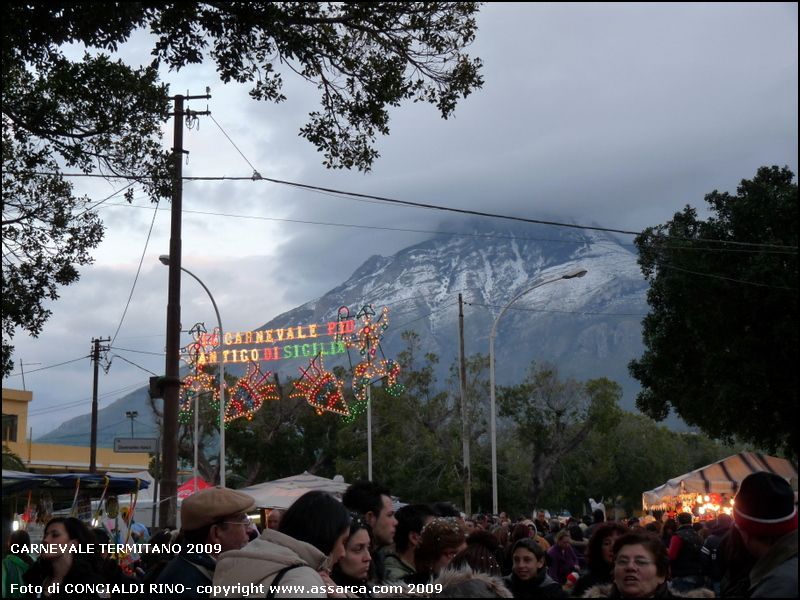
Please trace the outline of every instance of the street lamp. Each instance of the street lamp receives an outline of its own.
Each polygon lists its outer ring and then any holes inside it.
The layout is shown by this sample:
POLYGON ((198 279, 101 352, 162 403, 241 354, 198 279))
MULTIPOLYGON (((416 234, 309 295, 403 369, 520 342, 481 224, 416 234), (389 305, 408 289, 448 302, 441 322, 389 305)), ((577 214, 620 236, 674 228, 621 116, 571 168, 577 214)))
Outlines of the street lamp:
MULTIPOLYGON (((220 352, 219 361, 219 374, 220 378, 219 387, 219 430, 220 446, 219 450, 220 476, 220 486, 225 488, 225 434, 224 430, 225 418, 224 371, 223 355, 220 352)), ((211 301, 217 317, 219 333, 219 342, 221 347, 223 338, 223 329, 219 312, 215 301, 211 293, 205 284, 194 274, 182 266, 179 268, 195 279, 203 288, 207 293, 211 301)), ((195 432, 194 449, 195 453, 194 464, 194 468, 195 486, 197 479, 198 443, 198 401, 196 395, 195 400, 195 432)), ((170 262, 170 255, 161 255, 158 260, 164 265, 168 266, 170 262)))
POLYGON ((501 311, 494 321, 489 339, 490 383, 490 423, 492 482, 492 514, 498 514, 497 458, 496 435, 496 413, 494 345, 494 340, 499 320, 511 306, 515 302, 521 297, 533 290, 548 284, 563 280, 583 277, 588 271, 581 269, 541 282, 526 289, 516 295, 501 311))
POLYGON ((131 438, 134 438, 134 421, 138 416, 138 412, 136 411, 126 411, 126 417, 130 419, 131 421, 131 438))

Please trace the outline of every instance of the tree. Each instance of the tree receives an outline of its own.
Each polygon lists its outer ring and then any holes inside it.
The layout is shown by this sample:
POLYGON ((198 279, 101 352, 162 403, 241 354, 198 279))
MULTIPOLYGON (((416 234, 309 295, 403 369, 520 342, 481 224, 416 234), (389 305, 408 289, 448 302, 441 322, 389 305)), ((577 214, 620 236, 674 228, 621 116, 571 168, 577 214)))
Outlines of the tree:
POLYGON ((640 414, 622 412, 620 421, 612 428, 604 431, 591 431, 577 449, 562 460, 553 470, 540 498, 540 506, 567 507, 574 515, 588 512, 587 499, 605 497, 607 508, 621 508, 628 514, 641 509, 643 491, 651 489, 674 477, 704 466, 735 453, 735 449, 721 445, 700 434, 675 432, 640 414))
POLYGON ((71 284, 79 278, 77 267, 91 262, 90 251, 100 243, 103 228, 88 198, 76 198, 71 184, 64 181, 62 167, 138 182, 154 201, 170 196, 168 157, 161 149, 161 127, 168 118, 168 88, 158 80, 158 66, 177 69, 212 58, 223 82, 251 83, 253 99, 282 102, 284 74, 295 74, 318 88, 321 105, 299 132, 323 153, 326 167, 368 170, 379 155, 374 147, 377 136, 389 134, 389 109, 405 101, 433 103, 444 119, 450 116, 459 100, 482 86, 480 63, 463 52, 475 37, 478 2, 281 3, 277 2, 179 3, 4 3, 3 7, 2 88, 3 142, 3 316, 2 367, 4 377, 13 367, 11 342, 16 327, 37 336, 50 313, 42 302, 58 298, 58 286, 71 284), (152 64, 136 69, 110 57, 139 28, 154 35, 152 64), (81 59, 70 59, 64 47, 82 44, 87 50, 81 59))
POLYGON ((514 435, 528 451, 530 476, 527 497, 531 507, 535 506, 554 468, 581 444, 592 430, 604 432, 616 425, 620 418, 620 411, 617 404, 623 392, 618 384, 605 378, 591 380, 581 383, 573 379, 561 380, 555 366, 545 365, 538 367, 533 363, 524 382, 516 387, 501 388, 499 396, 500 417, 510 417, 515 426, 514 435))
POLYGON ((2 466, 3 470, 10 470, 23 472, 28 470, 22 460, 17 454, 10 450, 7 446, 3 445, 2 450, 2 466))
POLYGON ((671 408, 689 424, 698 426, 711 437, 729 439, 734 436, 772 451, 779 448, 796 455, 798 437, 793 424, 797 417, 797 284, 798 206, 797 185, 789 168, 761 167, 752 180, 742 180, 735 195, 715 191, 705 196, 711 215, 703 221, 689 205, 665 224, 649 228, 636 238, 642 272, 651 285, 647 295, 650 311, 643 321, 644 355, 629 364, 630 373, 643 384, 636 402, 640 411, 657 420, 664 420, 671 408))

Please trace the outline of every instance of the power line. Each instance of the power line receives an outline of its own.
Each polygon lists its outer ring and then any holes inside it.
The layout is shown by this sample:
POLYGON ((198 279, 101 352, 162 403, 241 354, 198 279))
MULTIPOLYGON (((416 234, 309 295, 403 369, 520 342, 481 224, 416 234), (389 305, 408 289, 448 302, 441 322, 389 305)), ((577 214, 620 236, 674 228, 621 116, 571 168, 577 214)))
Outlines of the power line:
MULTIPOLYGON (((248 220, 255 220, 334 227, 414 233, 483 239, 503 239, 579 245, 587 244, 587 240, 566 240, 525 236, 517 236, 498 234, 487 234, 406 228, 400 228, 383 226, 306 220, 228 213, 184 209, 183 213, 248 220)), ((772 254, 782 254, 795 255, 797 250, 732 248, 717 248, 690 246, 665 245, 661 248, 687 251, 772 254)), ((619 246, 627 248, 637 248, 634 243, 593 241, 593 245, 614 248, 619 246)), ((147 209, 151 207, 125 203, 108 204, 104 207, 121 207, 147 209)), ((697 240, 672 238, 677 241, 693 242, 697 240)), ((157 210, 169 211, 166 207, 157 210)))
MULTIPOLYGON (((611 316, 632 317, 642 317, 646 316, 646 313, 613 313, 603 312, 581 311, 571 311, 552 309, 540 309, 512 306, 507 308, 510 310, 526 312, 535 312, 558 313, 566 314, 589 315, 611 316)), ((465 304, 478 307, 497 308, 504 308, 504 306, 469 302, 466 302, 465 304)))
POLYGON ((110 368, 114 358, 119 358, 124 361, 150 374, 154 376, 158 376, 157 374, 133 362, 118 354, 113 354, 104 370, 107 372, 110 368))
POLYGON ((111 340, 110 344, 112 346, 121 328, 131 302, 138 279, 149 243, 158 211, 158 203, 156 203, 156 208, 153 213, 153 217, 147 235, 143 250, 136 273, 129 296, 118 326, 111 340))
POLYGON ((136 350, 124 348, 116 347, 113 346, 109 349, 114 350, 123 351, 142 354, 158 356, 165 356, 166 353, 162 352, 161 353, 146 351, 136 350))
POLYGON ((781 286, 776 286, 768 284, 737 279, 709 273, 704 273, 690 270, 679 267, 663 262, 659 262, 657 266, 673 270, 675 270, 699 276, 723 280, 759 287, 773 289, 786 290, 796 292, 797 288, 781 286))
POLYGON ((246 161, 253 171, 253 175, 252 178, 261 178, 261 176, 253 165, 234 142, 231 138, 218 122, 213 117, 209 112, 209 116, 211 119, 217 126, 223 134, 233 146, 242 157, 246 161))
MULTIPOLYGON (((38 408, 30 412, 28 416, 35 416, 72 408, 91 401, 92 397, 83 398, 83 399, 54 404, 47 407, 38 408)), ((135 383, 124 387, 104 393, 99 396, 101 399, 105 399, 111 396, 128 391, 141 386, 141 383, 135 383)))
POLYGON ((101 205, 115 196, 133 186, 137 182, 133 181, 116 191, 111 194, 103 199, 99 201, 93 206, 89 206, 83 211, 77 214, 75 218, 79 217, 88 212, 96 209, 101 205))
MULTIPOLYGON (((79 361, 89 357, 92 355, 86 355, 81 357, 56 364, 50 365, 29 371, 27 374, 29 374, 61 366, 79 361)), ((8 375, 8 377, 18 376, 21 375, 21 372, 17 373, 13 373, 8 375)))
MULTIPOLYGON (((263 181, 311 191, 332 194, 357 200, 366 200, 395 205, 490 218, 502 219, 520 222, 586 230, 590 230, 638 236, 645 232, 596 226, 592 226, 537 219, 450 207, 426 203, 397 199, 376 195, 359 193, 267 177, 266 178, 255 172, 251 177, 227 176, 184 176, 181 180, 192 181, 263 181)), ((724 240, 697 238, 692 241, 700 241, 708 243, 729 244, 741 246, 764 247, 798 250, 797 246, 793 246, 724 240)), ((65 177, 71 176, 80 177, 105 177, 104 175, 79 173, 71 174, 61 173, 65 177)), ((148 177, 125 177, 138 180, 150 178, 148 177)), ((684 240, 688 238, 666 238, 673 240, 684 240)), ((35 172, 31 174, 52 174, 35 172)))

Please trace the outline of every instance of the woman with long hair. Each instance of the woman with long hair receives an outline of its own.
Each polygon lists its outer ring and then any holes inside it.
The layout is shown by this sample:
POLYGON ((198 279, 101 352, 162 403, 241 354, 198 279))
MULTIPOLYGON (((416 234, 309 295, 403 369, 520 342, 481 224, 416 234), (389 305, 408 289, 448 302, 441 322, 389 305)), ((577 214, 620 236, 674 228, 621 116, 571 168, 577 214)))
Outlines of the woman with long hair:
POLYGON ((265 529, 260 536, 241 549, 223 553, 217 561, 213 581, 214 585, 229 585, 240 584, 244 591, 230 593, 228 597, 242 597, 247 591, 249 584, 262 585, 302 586, 308 597, 326 597, 325 586, 335 585, 330 576, 331 570, 345 554, 345 543, 349 537, 351 520, 350 514, 340 501, 327 493, 319 491, 309 491, 299 498, 287 509, 280 522, 279 530, 265 529), (312 594, 311 589, 322 590, 317 594, 312 594))
POLYGON ((606 522, 596 527, 589 541, 587 548, 587 569, 582 573, 572 591, 572 596, 579 597, 588 589, 597 585, 611 583, 613 576, 613 548, 615 540, 629 531, 625 526, 614 522, 606 522))
POLYGON ((437 517, 424 526, 421 533, 420 543, 416 550, 415 557, 416 574, 406 577, 403 581, 410 583, 427 583, 450 565, 456 555, 466 547, 466 531, 455 518, 447 517, 437 517))
POLYGON ((366 588, 366 593, 357 596, 371 599, 372 595, 367 585, 372 561, 369 549, 371 545, 371 529, 362 515, 358 513, 351 513, 351 521, 348 538, 346 543, 344 556, 334 565, 331 574, 331 578, 337 585, 355 588, 366 588))
MULTIPOLYGON (((67 584, 93 584, 106 583, 105 579, 99 572, 96 557, 90 550, 94 548, 95 540, 87 526, 75 517, 57 517, 50 520, 45 528, 42 544, 50 545, 49 552, 42 552, 35 563, 24 575, 25 583, 43 587, 43 597, 60 598, 73 598, 74 594, 68 594, 65 590, 67 584)), ((88 594, 84 597, 98 597, 100 596, 88 594)))

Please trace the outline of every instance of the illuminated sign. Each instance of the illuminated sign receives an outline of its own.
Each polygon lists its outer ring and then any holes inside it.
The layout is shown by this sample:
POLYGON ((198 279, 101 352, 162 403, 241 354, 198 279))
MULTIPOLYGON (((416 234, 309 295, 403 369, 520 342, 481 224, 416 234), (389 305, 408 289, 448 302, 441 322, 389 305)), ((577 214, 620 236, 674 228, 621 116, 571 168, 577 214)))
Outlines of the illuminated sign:
POLYGON ((343 354, 347 353, 347 345, 338 337, 352 334, 355 330, 355 320, 350 319, 317 324, 301 325, 284 328, 255 331, 241 331, 224 333, 221 347, 217 332, 200 334, 197 344, 196 364, 201 367, 205 365, 218 363, 221 357, 224 364, 282 360, 283 359, 306 359, 319 355, 325 356, 343 354), (330 336, 334 337, 334 341, 326 341, 322 338, 330 336))

